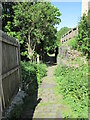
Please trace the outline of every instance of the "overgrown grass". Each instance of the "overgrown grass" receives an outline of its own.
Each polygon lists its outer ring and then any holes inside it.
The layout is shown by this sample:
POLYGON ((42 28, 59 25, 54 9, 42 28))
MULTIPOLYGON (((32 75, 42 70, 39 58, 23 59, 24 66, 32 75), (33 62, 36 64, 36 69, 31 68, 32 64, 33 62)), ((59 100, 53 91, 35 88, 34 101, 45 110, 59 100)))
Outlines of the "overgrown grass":
POLYGON ((87 75, 88 71, 88 66, 83 64, 81 66, 75 69, 76 68, 59 65, 56 69, 55 72, 56 79, 58 84, 58 88, 57 90, 58 94, 62 94, 63 96, 63 103, 66 104, 70 105, 71 109, 72 112, 68 113, 70 112, 65 113, 65 111, 63 114, 65 118, 88 118, 88 79, 87 75))

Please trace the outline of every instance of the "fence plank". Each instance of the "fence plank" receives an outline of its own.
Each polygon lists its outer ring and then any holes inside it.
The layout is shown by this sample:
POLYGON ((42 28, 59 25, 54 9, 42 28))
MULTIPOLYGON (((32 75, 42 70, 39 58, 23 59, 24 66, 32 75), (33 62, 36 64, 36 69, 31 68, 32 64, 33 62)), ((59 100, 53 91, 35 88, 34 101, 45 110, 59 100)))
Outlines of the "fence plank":
POLYGON ((2 31, 0 29, 0 44, 2 47, 1 60, 2 58, 2 66, 0 66, 1 67, 0 69, 1 87, 2 94, 0 100, 1 98, 2 108, 2 112, 4 111, 10 102, 10 101, 17 92, 18 92, 20 84, 21 81, 19 80, 21 79, 20 72, 20 46, 18 40, 17 40, 14 38, 9 36, 2 31))
POLYGON ((16 66, 18 67, 14 68, 6 73, 5 72, 2 76, 2 80, 3 79, 11 74, 21 68, 19 67, 21 66, 16 66))

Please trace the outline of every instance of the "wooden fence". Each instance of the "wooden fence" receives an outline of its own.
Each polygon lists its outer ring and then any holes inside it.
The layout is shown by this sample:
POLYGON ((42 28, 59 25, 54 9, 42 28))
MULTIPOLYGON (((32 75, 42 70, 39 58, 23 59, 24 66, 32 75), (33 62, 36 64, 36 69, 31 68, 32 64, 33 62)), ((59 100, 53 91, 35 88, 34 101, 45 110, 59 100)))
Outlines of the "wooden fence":
POLYGON ((19 42, 15 39, 11 37, 10 37, 0 30, 0 79, 1 97, 0 95, 1 103, 1 111, 3 112, 10 102, 11 100, 18 91, 19 90, 20 82, 20 51, 19 42))

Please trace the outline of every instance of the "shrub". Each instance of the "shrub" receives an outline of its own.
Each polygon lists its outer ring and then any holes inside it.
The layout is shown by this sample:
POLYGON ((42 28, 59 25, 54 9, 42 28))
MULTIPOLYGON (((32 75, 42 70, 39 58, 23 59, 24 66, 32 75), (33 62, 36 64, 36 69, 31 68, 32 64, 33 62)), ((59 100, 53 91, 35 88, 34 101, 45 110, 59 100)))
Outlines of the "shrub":
POLYGON ((72 49, 76 49, 77 47, 77 38, 76 37, 72 39, 71 39, 68 44, 71 48, 72 49))
POLYGON ((89 50, 90 51, 89 47, 89 43, 90 37, 89 39, 90 27, 90 23, 89 18, 90 10, 88 16, 85 15, 85 14, 82 16, 78 26, 78 38, 77 36, 79 50, 83 52, 84 54, 88 54, 89 50))
POLYGON ((23 89, 27 91, 29 94, 33 94, 37 88, 38 87, 37 78, 37 74, 36 76, 37 69, 36 65, 30 62, 21 62, 22 72, 22 81, 23 89))
POLYGON ((22 62, 21 60, 22 75, 22 80, 23 90, 25 90, 28 94, 30 96, 28 96, 24 98, 24 104, 15 105, 13 109, 11 111, 8 116, 8 119, 11 120, 15 119, 16 120, 16 119, 19 120, 21 117, 23 111, 26 105, 28 104, 32 107, 34 107, 32 104, 36 102, 37 98, 37 92, 38 86, 41 82, 42 80, 42 76, 43 78, 46 74, 46 65, 42 63, 38 64, 29 62, 22 62))
POLYGON ((42 63, 38 64, 29 62, 21 62, 22 72, 22 79, 23 89, 27 91, 30 95, 37 91, 38 87, 38 86, 41 82, 42 80, 42 76, 43 78, 46 74, 46 65, 42 63))
MULTIPOLYGON (((55 74, 58 84, 59 88, 58 93, 61 93, 63 96, 63 101, 71 106, 72 112, 73 110, 74 115, 72 115, 73 117, 76 113, 76 118, 88 118, 88 79, 86 75, 86 74, 88 71, 88 67, 84 65, 80 66, 80 67, 75 69, 71 67, 62 66, 58 66, 56 70, 55 69, 55 74)), ((71 116, 68 115, 69 119, 71 116)))
POLYGON ((42 77, 46 76, 46 65, 44 64, 37 64, 37 77, 38 83, 39 85, 42 81, 42 77))

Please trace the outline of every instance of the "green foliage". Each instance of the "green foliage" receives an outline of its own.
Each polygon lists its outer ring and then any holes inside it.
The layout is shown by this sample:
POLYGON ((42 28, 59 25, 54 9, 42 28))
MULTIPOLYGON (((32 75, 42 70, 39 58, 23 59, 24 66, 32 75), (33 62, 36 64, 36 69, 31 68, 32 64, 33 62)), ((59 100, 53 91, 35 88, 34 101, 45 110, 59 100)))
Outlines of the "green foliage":
POLYGON ((10 31, 12 27, 13 16, 15 14, 13 12, 13 8, 12 7, 17 3, 13 2, 2 2, 2 30, 5 31, 5 27, 8 23, 10 20, 10 26, 12 26, 7 29, 10 31))
POLYGON ((88 66, 83 64, 83 65, 78 68, 75 68, 77 69, 71 67, 61 66, 61 65, 57 67, 57 69, 55 71, 55 75, 57 80, 58 86, 59 90, 58 88, 58 93, 61 93, 63 96, 63 102, 71 106, 72 112, 73 114, 70 115, 68 112, 68 116, 67 114, 68 118, 74 118, 72 117, 76 118, 74 117, 79 118, 88 118, 88 78, 86 74, 87 74, 88 70, 88 66))
POLYGON ((23 89, 27 91, 28 93, 29 94, 31 95, 32 93, 33 95, 38 86, 37 79, 37 74, 36 76, 37 69, 36 65, 32 63, 28 62, 21 62, 22 72, 22 79, 23 89))
MULTIPOLYGON (((29 55, 34 53, 35 51, 43 57, 42 53, 46 52, 47 50, 52 48, 55 47, 55 43, 56 43, 55 39, 56 37, 55 35, 57 31, 55 27, 54 27, 55 25, 60 23, 60 18, 58 17, 62 14, 59 11, 59 9, 55 7, 49 2, 21 2, 23 3, 18 2, 13 5, 13 2, 11 6, 10 7, 11 9, 9 9, 8 5, 9 3, 3 5, 3 22, 5 19, 5 15, 8 15, 8 10, 9 12, 10 13, 12 9, 12 18, 11 20, 9 19, 5 20, 7 21, 5 25, 4 30, 6 32, 11 36, 15 37, 20 40, 21 48, 21 55, 24 60, 26 56, 26 59, 29 55), (7 12, 5 12, 5 8, 7 8, 7 12), (29 52, 29 48, 30 46, 30 50, 29 52)), ((10 14, 9 15, 10 18, 10 14)))
POLYGON ((44 64, 39 63, 38 65, 37 63, 37 77, 38 83, 39 85, 42 81, 42 79, 45 75, 46 77, 46 65, 44 64))
POLYGON ((58 31, 56 35, 57 37, 57 44, 60 45, 60 40, 63 35, 68 32, 71 28, 65 27, 62 28, 58 31))
POLYGON ((38 64, 29 62, 21 62, 22 70, 22 77, 23 87, 28 93, 28 94, 32 95, 38 88, 38 86, 41 82, 42 80, 42 76, 43 78, 46 74, 46 65, 44 64, 40 64, 42 63, 38 64))
POLYGON ((89 9, 88 16, 88 36, 90 39, 90 11, 89 9))
POLYGON ((41 63, 38 64, 29 62, 21 62, 22 74, 22 82, 23 88, 26 92, 27 94, 28 92, 28 96, 24 98, 23 102, 24 102, 23 104, 15 105, 14 107, 9 114, 8 117, 9 120, 17 120, 15 119, 19 120, 21 118, 22 114, 22 113, 27 106, 28 108, 28 104, 30 108, 31 106, 31 111, 33 106, 33 110, 35 106, 32 105, 36 104, 37 100, 37 96, 38 86, 42 81, 42 77, 46 76, 46 65, 41 63))
POLYGON ((87 17, 84 13, 83 16, 82 15, 81 19, 78 26, 78 35, 67 43, 72 49, 76 49, 82 52, 83 54, 88 55, 88 54, 90 50, 89 44, 90 38, 90 19, 89 21, 90 16, 90 12, 89 10, 88 15, 87 17))
MULTIPOLYGON (((78 27, 78 37, 77 37, 78 49, 83 52, 84 54, 88 54, 88 52, 90 51, 90 48, 89 48, 89 41, 90 41, 89 34, 90 33, 90 21, 89 21, 89 16, 86 16, 85 14, 83 14, 83 17, 81 17, 81 20, 78 27)), ((89 15, 90 13, 88 15, 89 15)), ((89 11, 90 12, 90 11, 89 11)))
POLYGON ((68 44, 71 48, 72 49, 77 49, 77 38, 75 37, 69 41, 68 44))

